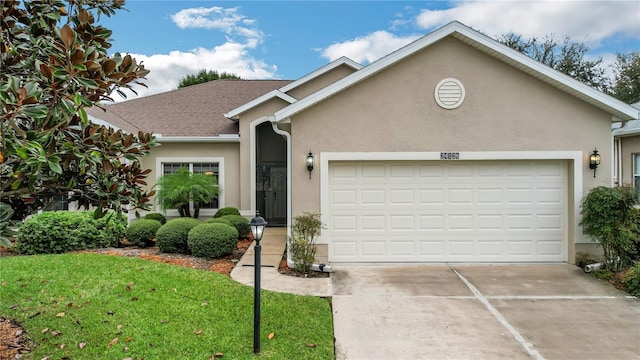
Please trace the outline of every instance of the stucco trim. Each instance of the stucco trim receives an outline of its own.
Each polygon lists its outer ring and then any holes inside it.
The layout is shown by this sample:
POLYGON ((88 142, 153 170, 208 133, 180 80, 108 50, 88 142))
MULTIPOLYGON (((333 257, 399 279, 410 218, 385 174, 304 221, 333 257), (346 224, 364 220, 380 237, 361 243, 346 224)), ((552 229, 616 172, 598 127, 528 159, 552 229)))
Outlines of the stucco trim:
POLYGON ((165 142, 170 143, 178 143, 182 142, 195 143, 236 143, 240 142, 239 134, 220 134, 222 135, 211 137, 183 136, 168 136, 156 135, 156 138, 159 143, 165 142))
POLYGON ((308 74, 297 80, 290 83, 279 89, 274 90, 251 101, 223 115, 229 119, 238 120, 241 114, 263 103, 275 98, 279 98, 291 104, 299 100, 291 96, 286 93, 340 66, 348 66, 356 70, 360 70, 364 66, 346 57, 342 57, 308 74))
MULTIPOLYGON (((225 185, 224 157, 157 157, 155 166, 156 172, 156 183, 162 175, 161 169, 163 163, 182 163, 180 162, 189 163, 218 163, 218 184, 219 188, 218 203, 219 209, 225 206, 224 184, 225 185)), ((200 209, 200 215, 204 217, 213 216, 217 210, 205 209, 200 209)), ((166 215, 172 217, 180 216, 179 215, 178 211, 169 209, 165 211, 166 215)), ((158 206, 156 201, 155 206, 158 206)))
POLYGON ((263 103, 275 98, 279 98, 282 100, 291 104, 297 101, 297 99, 279 90, 274 90, 257 98, 229 112, 223 115, 229 119, 238 120, 240 115, 245 112, 263 103))
POLYGON ((244 216, 255 216, 257 209, 256 205, 257 201, 256 196, 256 161, 257 163, 256 154, 257 148, 256 143, 257 139, 256 132, 256 127, 261 124, 270 121, 268 117, 262 117, 251 122, 249 127, 250 159, 250 202, 251 200, 250 209, 250 214, 248 214, 241 212, 244 216))
MULTIPOLYGON (((460 152, 460 160, 482 161, 487 160, 569 160, 573 162, 569 164, 569 172, 574 178, 568 178, 569 184, 569 189, 573 188, 573 203, 567 203, 574 209, 568 209, 568 214, 574 214, 572 219, 567 218, 573 229, 567 228, 567 237, 573 232, 573 244, 592 242, 580 235, 582 232, 579 225, 580 201, 583 195, 583 151, 506 151, 484 152, 460 152)), ((441 152, 321 152, 319 156, 320 176, 320 198, 321 220, 326 224, 328 220, 329 208, 329 166, 332 161, 363 161, 367 160, 380 161, 405 160, 414 161, 440 161, 441 152)), ((321 235, 318 240, 318 244, 330 244, 328 240, 321 235)), ((569 257, 569 243, 565 242, 563 252, 569 257)))
POLYGON ((344 65, 350 67, 356 71, 362 69, 364 66, 344 56, 341 57, 322 67, 281 88, 279 90, 283 92, 288 92, 336 68, 344 65))
POLYGON ((466 43, 539 79, 613 115, 613 121, 637 119, 638 111, 630 106, 610 96, 600 92, 558 71, 554 70, 499 42, 468 27, 457 21, 454 21, 359 70, 303 99, 280 110, 273 115, 276 122, 287 121, 296 114, 318 103, 391 66, 409 56, 423 49, 448 36, 452 36, 466 43))

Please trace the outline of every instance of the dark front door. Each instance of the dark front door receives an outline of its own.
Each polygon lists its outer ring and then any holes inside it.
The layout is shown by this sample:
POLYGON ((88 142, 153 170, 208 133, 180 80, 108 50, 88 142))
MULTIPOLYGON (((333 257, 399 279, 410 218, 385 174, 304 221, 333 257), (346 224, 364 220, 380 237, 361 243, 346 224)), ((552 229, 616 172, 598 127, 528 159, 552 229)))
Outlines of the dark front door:
POLYGON ((257 188, 257 208, 268 223, 269 226, 282 226, 286 225, 287 188, 286 179, 287 171, 286 164, 259 164, 256 169, 257 179, 256 190, 257 188))
POLYGON ((287 216, 287 171, 286 152, 287 150, 286 141, 284 137, 274 132, 270 122, 265 122, 256 127, 256 197, 256 208, 268 223, 268 226, 286 226, 287 216))

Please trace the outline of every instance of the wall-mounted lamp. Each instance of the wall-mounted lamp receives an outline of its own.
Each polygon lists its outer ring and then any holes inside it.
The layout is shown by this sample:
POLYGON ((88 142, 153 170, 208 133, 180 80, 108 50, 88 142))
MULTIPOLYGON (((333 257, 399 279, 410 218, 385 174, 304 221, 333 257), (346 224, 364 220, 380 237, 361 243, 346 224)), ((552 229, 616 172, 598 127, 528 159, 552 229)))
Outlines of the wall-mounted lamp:
POLYGON ((307 169, 309 172, 309 179, 311 179, 311 173, 314 167, 314 156, 310 150, 306 158, 306 163, 307 169))
POLYGON ((594 170, 594 179, 596 176, 596 170, 599 165, 601 161, 601 157, 597 150, 597 148, 595 148, 593 152, 590 156, 589 165, 590 169, 594 170))

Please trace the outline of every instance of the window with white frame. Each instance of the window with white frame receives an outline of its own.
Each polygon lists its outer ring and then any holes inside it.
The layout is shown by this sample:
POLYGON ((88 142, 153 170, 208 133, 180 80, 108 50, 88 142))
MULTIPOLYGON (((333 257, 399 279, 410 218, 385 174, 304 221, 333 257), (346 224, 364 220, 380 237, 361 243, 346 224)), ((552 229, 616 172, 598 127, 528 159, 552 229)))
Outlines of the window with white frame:
POLYGON ((633 154, 633 184, 635 188, 639 191, 640 191, 640 154, 633 154))
MULTIPOLYGON (((158 158, 156 163, 161 175, 171 174, 176 172, 181 168, 187 168, 191 173, 198 174, 204 174, 214 176, 217 182, 219 189, 219 194, 215 196, 208 203, 200 203, 199 206, 203 215, 206 215, 207 210, 214 211, 223 206, 220 195, 223 185, 223 158, 196 158, 190 157, 188 158, 158 158)), ((191 207, 193 208, 193 203, 191 207)))

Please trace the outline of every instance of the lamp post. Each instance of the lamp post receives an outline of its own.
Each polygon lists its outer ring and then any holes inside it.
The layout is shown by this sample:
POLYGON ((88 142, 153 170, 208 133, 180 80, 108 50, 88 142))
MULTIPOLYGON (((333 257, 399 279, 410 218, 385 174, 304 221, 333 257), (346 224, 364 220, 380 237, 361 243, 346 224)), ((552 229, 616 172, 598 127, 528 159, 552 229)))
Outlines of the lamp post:
POLYGON ((264 218, 259 215, 258 211, 255 216, 250 222, 251 232, 255 241, 254 252, 255 256, 254 267, 254 353, 260 353, 260 288, 261 252, 261 248, 260 241, 263 235, 265 227, 267 223, 264 218))

